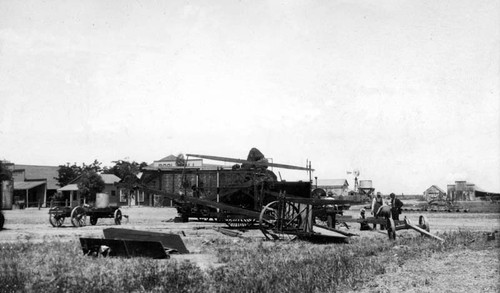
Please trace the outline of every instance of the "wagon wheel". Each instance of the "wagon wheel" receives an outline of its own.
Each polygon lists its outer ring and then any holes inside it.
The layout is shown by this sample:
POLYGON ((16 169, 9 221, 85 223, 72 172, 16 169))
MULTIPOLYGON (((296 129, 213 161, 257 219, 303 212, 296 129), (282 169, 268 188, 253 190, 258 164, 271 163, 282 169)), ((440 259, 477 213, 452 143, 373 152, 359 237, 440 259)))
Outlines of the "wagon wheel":
POLYGON ((268 239, 268 234, 272 236, 275 240, 280 239, 286 239, 291 240, 297 238, 293 233, 300 229, 301 219, 298 208, 291 203, 285 202, 282 212, 282 217, 280 220, 279 209, 279 201, 273 201, 265 206, 260 213, 259 221, 260 229, 268 239), (273 230, 272 234, 267 230, 273 230))
POLYGON ((49 220, 50 224, 54 227, 61 227, 65 219, 65 217, 59 215, 51 214, 49 216, 49 220))
POLYGON ((227 218, 226 217, 225 222, 230 228, 248 228, 252 226, 253 226, 256 221, 255 219, 247 218, 227 218))
POLYGON ((396 228, 394 220, 392 218, 388 218, 387 221, 387 227, 386 227, 388 234, 390 240, 395 240, 396 238, 396 228))
POLYGON ((96 225, 98 220, 98 218, 94 216, 90 216, 90 224, 92 225, 96 225))
POLYGON ((419 225, 420 227, 428 232, 430 232, 430 228, 428 220, 426 216, 422 215, 419 218, 419 225))
POLYGON ((85 226, 86 222, 86 217, 85 210, 81 207, 78 206, 73 209, 71 213, 71 221, 73 225, 73 226, 78 227, 85 226))
POLYGON ((122 215, 121 211, 118 208, 116 211, 115 209, 114 216, 114 220, 116 225, 121 225, 122 215))

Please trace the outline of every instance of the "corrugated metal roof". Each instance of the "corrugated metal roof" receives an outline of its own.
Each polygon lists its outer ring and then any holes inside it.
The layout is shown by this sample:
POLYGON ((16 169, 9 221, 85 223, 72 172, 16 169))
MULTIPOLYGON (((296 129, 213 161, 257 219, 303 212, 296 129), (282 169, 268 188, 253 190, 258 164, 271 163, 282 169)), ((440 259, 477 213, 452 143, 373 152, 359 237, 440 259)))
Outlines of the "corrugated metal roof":
POLYGON ((19 171, 24 169, 25 179, 32 180, 47 180, 47 189, 55 189, 59 188, 57 179, 54 178, 58 176, 58 172, 59 166, 50 166, 28 165, 21 165, 15 164, 14 169, 19 171))
POLYGON ((69 184, 63 187, 58 189, 58 191, 77 191, 78 189, 78 188, 77 184, 69 184))
POLYGON ((349 185, 346 179, 318 179, 317 181, 317 185, 320 186, 341 186, 345 185, 349 186, 349 185))
POLYGON ((121 179, 117 176, 113 174, 100 174, 100 175, 103 180, 105 184, 114 184, 115 182, 119 182, 121 179))
MULTIPOLYGON (((119 182, 121 179, 117 176, 113 174, 99 174, 99 175, 103 180, 105 184, 109 184, 112 185, 116 182, 119 182)), ((76 184, 81 181, 81 179, 82 175, 79 176, 71 181, 70 184, 76 184)))
POLYGON ((14 190, 26 190, 42 185, 47 183, 44 181, 24 181, 20 182, 14 182, 14 190))

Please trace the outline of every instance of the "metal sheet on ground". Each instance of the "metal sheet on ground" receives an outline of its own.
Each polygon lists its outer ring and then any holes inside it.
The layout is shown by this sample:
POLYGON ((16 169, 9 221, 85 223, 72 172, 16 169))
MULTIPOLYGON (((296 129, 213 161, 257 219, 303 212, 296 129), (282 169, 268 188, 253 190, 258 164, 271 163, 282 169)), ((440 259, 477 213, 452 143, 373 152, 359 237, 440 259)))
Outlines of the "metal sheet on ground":
POLYGON ((112 228, 108 228, 103 230, 104 236, 107 239, 139 240, 146 241, 156 241, 161 243, 164 248, 172 249, 176 251, 181 254, 185 254, 189 253, 189 252, 180 236, 176 234, 163 233, 146 231, 129 229, 112 228))
POLYGON ((158 259, 162 259, 169 258, 160 242, 154 241, 146 241, 124 240, 111 239, 89 238, 79 238, 84 255, 98 256, 100 255, 113 257, 144 257, 158 259))

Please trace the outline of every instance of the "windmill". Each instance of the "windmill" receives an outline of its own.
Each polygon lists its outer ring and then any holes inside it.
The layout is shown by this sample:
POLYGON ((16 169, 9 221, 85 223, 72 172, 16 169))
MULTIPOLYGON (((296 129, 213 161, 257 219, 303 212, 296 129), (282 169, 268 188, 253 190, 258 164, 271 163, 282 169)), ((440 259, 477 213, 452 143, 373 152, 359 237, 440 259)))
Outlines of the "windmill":
POLYGON ((358 179, 357 179, 360 174, 360 173, 359 169, 355 169, 352 171, 347 171, 347 174, 351 174, 355 177, 354 180, 354 191, 357 192, 358 192, 358 179))

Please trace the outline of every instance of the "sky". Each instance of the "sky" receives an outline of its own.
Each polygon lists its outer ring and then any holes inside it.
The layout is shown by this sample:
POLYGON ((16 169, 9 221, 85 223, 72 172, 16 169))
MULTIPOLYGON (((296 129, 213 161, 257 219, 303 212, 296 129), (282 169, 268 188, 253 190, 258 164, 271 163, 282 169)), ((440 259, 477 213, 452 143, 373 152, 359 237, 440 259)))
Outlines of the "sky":
MULTIPOLYGON (((309 160, 318 179, 346 178, 353 188, 353 177, 346 172, 359 169, 359 180, 371 180, 377 191, 411 194, 420 194, 433 184, 443 188, 457 180, 466 180, 489 192, 500 192, 500 1, 450 0, 258 1, 130 1, 12 1, 0 0, 0 158, 19 164, 51 165, 91 163, 95 158, 106 166, 119 159, 150 163, 171 154, 190 153, 245 159, 250 149, 255 146, 276 163, 304 166, 309 160)), ((309 180, 306 172, 274 169, 286 180, 309 180)))

